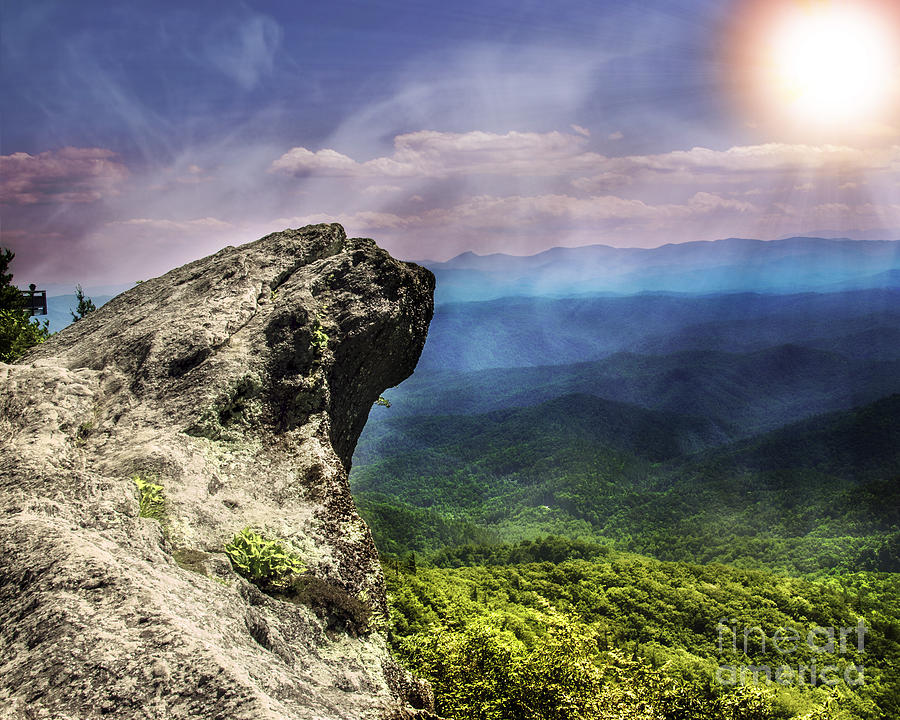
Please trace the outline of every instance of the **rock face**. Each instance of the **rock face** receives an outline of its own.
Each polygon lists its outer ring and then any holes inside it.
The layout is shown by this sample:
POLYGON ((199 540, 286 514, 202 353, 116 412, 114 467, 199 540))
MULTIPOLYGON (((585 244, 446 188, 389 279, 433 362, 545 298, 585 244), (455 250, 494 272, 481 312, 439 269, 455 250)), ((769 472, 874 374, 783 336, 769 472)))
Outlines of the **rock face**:
POLYGON ((424 343, 432 311, 434 276, 418 266, 396 261, 369 240, 347 239, 340 225, 321 225, 275 233, 248 245, 227 249, 130 289, 14 364, 0 366, 0 716, 19 718, 208 718, 261 720, 406 717, 428 714, 428 687, 409 679, 390 659, 384 635, 385 594, 376 549, 348 491, 347 473, 355 444, 378 393, 411 375, 424 343), (233 571, 223 546, 246 526, 278 539, 304 562, 304 596, 297 598, 261 590, 233 571), (163 509, 158 519, 140 516, 136 477, 162 487, 163 509))

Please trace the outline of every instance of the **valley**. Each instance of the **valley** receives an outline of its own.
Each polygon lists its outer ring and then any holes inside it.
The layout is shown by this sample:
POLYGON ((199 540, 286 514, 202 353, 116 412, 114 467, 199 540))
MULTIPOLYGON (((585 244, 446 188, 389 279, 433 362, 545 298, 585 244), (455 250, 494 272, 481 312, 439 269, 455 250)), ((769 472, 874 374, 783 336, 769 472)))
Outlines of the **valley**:
MULTIPOLYGON (((413 377, 387 393, 391 407, 374 407, 356 450, 350 484, 381 551, 389 583, 395 651, 436 685, 439 709, 476 716, 456 687, 472 688, 465 658, 492 646, 506 655, 483 659, 497 673, 508 672, 484 697, 495 699, 559 640, 564 625, 570 666, 581 659, 623 673, 616 684, 658 704, 655 717, 892 718, 900 624, 892 599, 900 556, 900 288, 882 287, 775 293, 770 285, 725 293, 648 292, 564 297, 533 292, 581 270, 559 259, 577 251, 550 253, 551 259, 462 256, 446 270, 531 278, 515 296, 459 301, 462 285, 450 283, 457 300, 438 305, 423 356, 413 377), (715 623, 726 615, 749 627, 836 624, 838 617, 866 617, 878 626, 877 681, 859 689, 842 682, 839 701, 817 688, 752 683, 738 693, 715 683, 715 623), (692 712, 672 715, 671 701, 639 684, 653 672, 661 684, 675 682, 692 712), (584 641, 595 648, 582 657, 584 641)), ((677 266, 679 277, 708 271, 693 256, 677 266)), ((845 255, 846 274, 864 274, 868 260, 845 255)), ((772 249, 783 269, 802 261, 782 248, 772 249)), ((759 282, 753 272, 743 275, 745 286, 759 282)), ((766 661, 751 651, 743 661, 766 661)))

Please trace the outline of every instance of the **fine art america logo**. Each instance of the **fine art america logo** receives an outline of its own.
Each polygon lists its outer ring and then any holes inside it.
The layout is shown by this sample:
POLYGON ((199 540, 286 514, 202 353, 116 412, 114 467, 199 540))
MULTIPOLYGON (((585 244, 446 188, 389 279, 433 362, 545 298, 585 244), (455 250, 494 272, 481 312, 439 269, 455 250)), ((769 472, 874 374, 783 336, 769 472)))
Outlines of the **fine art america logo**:
POLYGON ((855 625, 846 627, 813 627, 805 635, 793 628, 779 628, 770 636, 758 626, 739 628, 734 618, 722 618, 717 625, 719 656, 728 655, 738 656, 741 651, 746 658, 778 654, 781 661, 773 664, 720 664, 715 677, 720 684, 732 686, 763 682, 787 685, 834 686, 843 681, 848 686, 865 684, 864 665, 856 660, 865 654, 866 625, 862 618, 855 625))

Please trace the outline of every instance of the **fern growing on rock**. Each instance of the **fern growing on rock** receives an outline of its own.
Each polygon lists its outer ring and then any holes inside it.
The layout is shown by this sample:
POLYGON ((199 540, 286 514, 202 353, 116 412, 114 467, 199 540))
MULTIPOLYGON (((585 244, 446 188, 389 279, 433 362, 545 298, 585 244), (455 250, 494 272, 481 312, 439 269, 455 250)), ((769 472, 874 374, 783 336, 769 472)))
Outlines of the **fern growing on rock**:
POLYGON ((304 572, 305 566, 299 557, 288 549, 282 541, 267 538, 248 527, 236 534, 224 548, 236 572, 264 590, 286 589, 294 577, 304 572))
POLYGON ((165 512, 165 500, 162 486, 140 477, 139 475, 135 475, 132 479, 137 487, 139 494, 139 516, 159 520, 165 512))

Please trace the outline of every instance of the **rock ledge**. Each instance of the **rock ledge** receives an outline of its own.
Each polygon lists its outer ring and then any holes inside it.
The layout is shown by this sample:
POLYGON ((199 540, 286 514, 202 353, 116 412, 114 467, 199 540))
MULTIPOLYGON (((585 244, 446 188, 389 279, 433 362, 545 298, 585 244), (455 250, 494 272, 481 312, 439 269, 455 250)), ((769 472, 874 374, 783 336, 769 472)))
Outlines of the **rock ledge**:
POLYGON ((369 411, 380 392, 411 375, 424 343, 432 313, 434 278, 426 269, 395 260, 369 240, 346 238, 340 225, 320 225, 276 233, 238 248, 231 247, 136 286, 34 350, 19 363, 0 367, 0 554, 0 716, 18 718, 205 718, 275 720, 430 716, 428 687, 407 677, 390 658, 382 631, 385 609, 383 580, 371 534, 356 512, 347 482, 350 458, 369 411), (328 591, 318 602, 292 602, 267 595, 232 571, 222 546, 247 525, 284 540, 303 560, 310 579, 328 591), (165 501, 161 519, 140 517, 135 475, 163 486, 165 501), (348 622, 346 607, 366 607, 366 622, 348 622))

